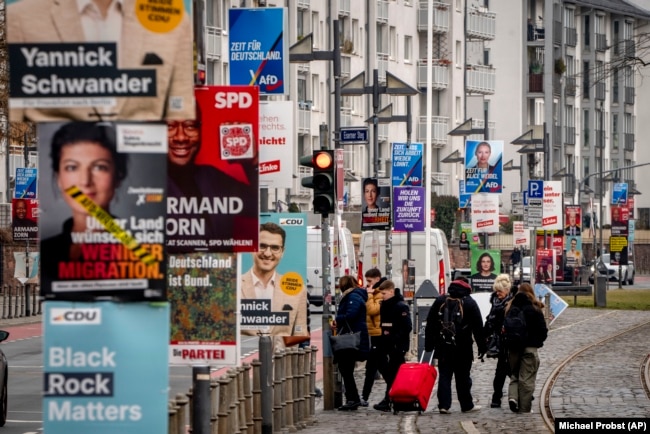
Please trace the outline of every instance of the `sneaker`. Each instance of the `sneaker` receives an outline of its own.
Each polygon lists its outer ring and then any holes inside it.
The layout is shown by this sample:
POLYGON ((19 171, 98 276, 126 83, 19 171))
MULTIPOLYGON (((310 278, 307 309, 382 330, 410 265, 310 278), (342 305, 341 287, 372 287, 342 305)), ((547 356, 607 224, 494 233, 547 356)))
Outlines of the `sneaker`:
POLYGON ((491 408, 500 408, 501 406, 501 402, 499 401, 492 401, 490 405, 491 408))
POLYGON ((480 411, 482 408, 482 406, 478 405, 474 405, 471 409, 468 410, 464 410, 463 413, 466 413, 480 411))
POLYGON ((440 408, 439 411, 440 414, 451 414, 451 411, 448 409, 444 408, 440 408))
POLYGON ((339 411, 350 411, 357 410, 360 405, 360 401, 352 401, 348 400, 345 404, 338 408, 339 411))
POLYGON ((364 399, 363 398, 360 402, 360 406, 363 407, 368 407, 369 405, 368 401, 364 399))
POLYGON ((514 399, 509 399, 509 406, 512 412, 518 412, 518 410, 519 410, 517 401, 514 399))
POLYGON ((383 400, 379 403, 374 405, 373 408, 376 410, 384 412, 390 412, 391 410, 390 403, 385 400, 383 400))

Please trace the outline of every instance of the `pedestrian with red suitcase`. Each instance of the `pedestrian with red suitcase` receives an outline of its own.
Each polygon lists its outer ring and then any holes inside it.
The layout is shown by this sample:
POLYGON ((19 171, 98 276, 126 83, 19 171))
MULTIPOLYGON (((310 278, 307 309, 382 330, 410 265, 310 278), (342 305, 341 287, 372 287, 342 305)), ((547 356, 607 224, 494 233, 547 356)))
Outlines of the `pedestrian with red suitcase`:
POLYGON ((449 414, 452 402, 451 380, 455 378, 457 396, 462 412, 471 412, 480 410, 481 406, 475 404, 471 392, 472 381, 470 373, 474 357, 472 335, 477 344, 480 358, 486 351, 486 342, 483 332, 483 322, 480 310, 475 300, 471 298, 471 287, 466 279, 461 278, 451 282, 446 294, 437 297, 428 314, 425 329, 425 352, 435 351, 438 362, 439 377, 437 394, 438 400, 438 409, 441 414, 449 414))

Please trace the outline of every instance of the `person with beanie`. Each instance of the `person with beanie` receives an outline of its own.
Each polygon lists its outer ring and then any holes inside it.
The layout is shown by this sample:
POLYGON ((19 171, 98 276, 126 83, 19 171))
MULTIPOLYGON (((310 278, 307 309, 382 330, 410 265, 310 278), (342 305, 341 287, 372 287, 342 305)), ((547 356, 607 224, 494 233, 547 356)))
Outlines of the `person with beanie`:
POLYGON ((478 304, 470 297, 471 287, 466 278, 460 278, 451 282, 446 294, 437 297, 428 314, 425 329, 425 352, 435 351, 435 356, 438 360, 439 379, 437 395, 438 399, 438 409, 441 414, 449 414, 452 402, 451 381, 455 377, 457 396, 462 412, 471 412, 480 410, 481 406, 475 404, 471 393, 472 381, 470 373, 474 358, 473 345, 474 340, 478 346, 479 358, 486 352, 486 343, 483 333, 483 321, 478 304), (461 314, 455 329, 454 345, 447 344, 443 339, 441 332, 443 324, 441 320, 444 316, 444 309, 450 309, 453 303, 460 303, 459 308, 461 314))
POLYGON ((365 377, 362 392, 361 406, 368 407, 368 400, 378 372, 384 375, 387 360, 384 354, 379 351, 379 346, 381 337, 380 308, 382 300, 382 296, 379 287, 386 279, 377 268, 372 268, 365 272, 366 287, 368 291, 368 299, 366 303, 366 319, 370 341, 371 348, 366 362, 365 377))
POLYGON ((380 352, 387 360, 387 366, 383 374, 386 385, 386 392, 383 400, 372 407, 376 410, 387 412, 391 410, 388 394, 399 369, 405 361, 405 354, 410 350, 410 334, 412 330, 412 323, 410 309, 391 280, 387 280, 380 284, 379 289, 382 296, 382 301, 380 309, 381 332, 380 345, 380 352))
POLYGON ((505 346, 501 341, 501 334, 506 305, 512 298, 511 288, 512 284, 509 274, 501 274, 497 276, 493 285, 493 292, 490 297, 491 308, 486 320, 484 328, 484 334, 487 340, 494 339, 498 347, 497 362, 493 384, 493 393, 490 406, 492 408, 497 408, 501 407, 501 401, 503 394, 503 388, 509 373, 509 367, 507 353, 505 346))
POLYGON ((361 336, 360 346, 358 350, 352 349, 339 351, 334 354, 334 361, 337 365, 342 378, 345 391, 346 403, 337 409, 341 411, 350 411, 357 410, 361 403, 354 375, 356 362, 366 360, 370 349, 369 339, 366 320, 366 303, 368 296, 366 289, 357 286, 357 280, 348 274, 339 279, 339 289, 343 292, 333 326, 339 333, 360 332, 361 336))

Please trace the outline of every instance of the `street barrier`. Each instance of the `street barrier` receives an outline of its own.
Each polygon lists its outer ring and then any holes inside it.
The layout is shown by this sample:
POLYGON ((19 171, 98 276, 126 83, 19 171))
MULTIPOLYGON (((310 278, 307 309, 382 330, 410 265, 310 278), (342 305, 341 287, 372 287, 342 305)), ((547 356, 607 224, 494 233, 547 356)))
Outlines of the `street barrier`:
POLYGON ((39 290, 38 286, 33 284, 21 285, 4 285, 0 294, 1 310, 1 319, 8 319, 25 317, 41 314, 41 304, 39 298, 39 290))
MULTIPOLYGON (((307 427, 315 422, 316 377, 317 346, 302 349, 292 348, 276 351, 273 360, 273 432, 293 432, 307 427)), ((260 363, 257 359, 238 367, 230 369, 224 374, 210 381, 210 434, 262 434, 262 411, 260 363)), ((175 398, 169 402, 169 434, 183 434, 193 431, 192 410, 195 405, 192 388, 185 395, 177 394, 175 398)))

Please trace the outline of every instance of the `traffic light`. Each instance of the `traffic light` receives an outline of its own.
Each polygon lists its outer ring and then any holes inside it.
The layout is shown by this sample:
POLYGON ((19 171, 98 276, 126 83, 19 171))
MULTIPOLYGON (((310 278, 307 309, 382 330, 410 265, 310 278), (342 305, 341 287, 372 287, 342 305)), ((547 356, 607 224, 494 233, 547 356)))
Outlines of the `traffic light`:
POLYGON ((314 190, 313 203, 314 213, 319 214, 326 217, 329 213, 333 213, 336 208, 336 203, 335 166, 334 151, 330 150, 313 151, 312 156, 304 156, 300 158, 300 162, 301 166, 309 167, 313 169, 313 176, 303 178, 301 181, 302 186, 314 190))

